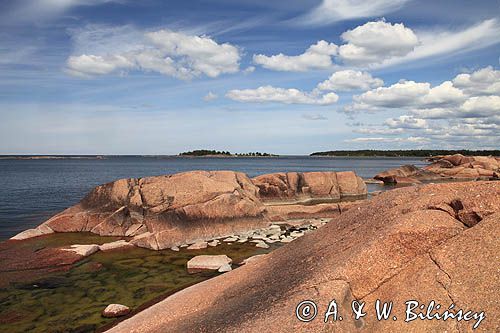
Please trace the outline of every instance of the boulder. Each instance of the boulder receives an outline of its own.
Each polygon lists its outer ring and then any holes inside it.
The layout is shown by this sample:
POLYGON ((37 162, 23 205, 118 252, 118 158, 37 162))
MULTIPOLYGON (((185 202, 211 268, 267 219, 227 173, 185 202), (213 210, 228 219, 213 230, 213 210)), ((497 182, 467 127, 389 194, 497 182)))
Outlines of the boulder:
POLYGON ((306 172, 302 173, 292 172, 282 173, 269 174, 258 176, 252 179, 253 183, 259 188, 259 195, 262 200, 267 201, 302 200, 315 198, 323 199, 338 200, 343 197, 356 196, 363 196, 367 194, 366 186, 361 178, 356 176, 354 172, 306 172))
POLYGON ((207 270, 216 271, 224 265, 228 265, 232 263, 232 259, 225 255, 201 255, 195 257, 191 259, 187 262, 187 269, 189 273, 195 273, 207 270))
POLYGON ((130 308, 124 305, 118 304, 110 304, 102 311, 102 316, 108 318, 112 318, 124 316, 130 313, 130 308))
MULTIPOLYGON (((268 223, 264 212, 265 208, 257 196, 258 189, 247 176, 241 173, 229 171, 193 171, 173 175, 120 180, 96 187, 78 204, 65 210, 41 225, 56 232, 68 232, 89 231, 104 236, 134 236, 130 244, 157 250, 169 248, 177 244, 186 243, 197 238, 208 239, 257 228, 268 223)), ((36 231, 16 236, 21 237, 40 234, 36 231)))
POLYGON ((249 265, 244 265, 229 274, 224 274, 188 288, 163 300, 111 329, 109 333, 137 331, 146 332, 268 332, 271 326, 273 332, 361 332, 471 332, 475 321, 439 320, 417 320, 405 322, 405 301, 415 300, 427 305, 433 300, 441 305, 441 313, 453 303, 456 309, 484 311, 486 316, 476 331, 497 332, 500 327, 497 298, 500 282, 498 271, 498 255, 500 248, 500 187, 497 181, 433 184, 402 188, 384 192, 367 203, 344 213, 324 226, 319 231, 308 234, 249 265), (323 315, 332 299, 337 301, 339 314, 352 314, 351 301, 358 300, 365 302, 368 315, 358 320, 346 315, 343 320, 325 324, 323 315), (294 314, 298 303, 309 299, 314 300, 319 310, 316 320, 306 323, 298 321, 294 314), (374 312, 376 299, 394 302, 393 314, 398 320, 377 320, 374 312), (475 224, 465 224, 464 212, 475 214, 475 224))

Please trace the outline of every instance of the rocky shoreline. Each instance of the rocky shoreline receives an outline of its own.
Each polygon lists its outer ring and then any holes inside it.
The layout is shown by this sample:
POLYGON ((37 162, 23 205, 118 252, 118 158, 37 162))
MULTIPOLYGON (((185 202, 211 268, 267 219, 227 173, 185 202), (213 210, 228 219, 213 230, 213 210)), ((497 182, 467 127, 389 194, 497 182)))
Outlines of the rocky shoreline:
MULTIPOLYGON (((359 264, 359 269, 339 262, 331 267, 335 274, 328 271, 321 272, 341 282, 330 285, 338 297, 371 299, 378 287, 369 292, 358 290, 356 279, 368 279, 368 284, 384 284, 389 275, 391 280, 403 271, 410 269, 409 258, 413 255, 423 271, 429 269, 424 254, 460 234, 466 229, 482 229, 485 224, 495 238, 500 207, 500 168, 500 158, 454 155, 433 158, 430 165, 423 168, 405 166, 380 173, 371 180, 363 180, 353 172, 295 172, 268 174, 250 178, 242 173, 227 171, 194 171, 174 175, 120 180, 96 187, 78 204, 54 216, 36 228, 24 231, 2 245, 6 248, 40 236, 47 237, 56 233, 90 232, 100 236, 112 236, 122 238, 104 244, 79 244, 33 252, 31 261, 21 265, 31 269, 45 261, 67 268, 84 258, 96 253, 139 247, 158 251, 166 249, 174 252, 186 250, 194 254, 224 244, 251 244, 256 248, 266 249, 275 244, 284 244, 294 241, 297 245, 284 247, 269 254, 238 263, 250 267, 196 285, 174 295, 118 325, 112 332, 140 332, 209 330, 217 322, 227 331, 256 331, 250 322, 221 323, 208 305, 212 296, 202 300, 195 296, 199 293, 215 296, 212 289, 231 294, 239 288, 246 289, 255 284, 270 280, 275 289, 264 288, 261 294, 243 295, 245 299, 276 297, 284 304, 292 304, 283 296, 290 292, 303 294, 308 285, 318 285, 315 281, 321 269, 310 261, 315 258, 327 265, 336 254, 322 253, 326 247, 351 253, 341 260, 359 264), (190 307, 186 302, 196 304, 198 316, 212 319, 209 323, 182 324, 174 318, 183 318, 183 313, 173 311, 173 319, 164 320, 157 317, 159 309, 172 306, 190 307), (368 200, 367 183, 414 185, 410 187, 374 195, 368 200), (272 269, 278 263, 290 276, 281 278, 300 287, 287 288, 272 277, 263 275, 261 269, 272 269), (284 262, 299 258, 308 265, 304 267, 292 263, 289 268, 284 262), (365 260, 362 253, 378 253, 375 261, 365 260), (354 251, 347 239, 360 248, 354 251), (380 271, 366 275, 372 268, 380 271), (252 278, 243 278, 242 274, 251 274, 252 278), (475 182, 451 183, 466 180, 475 182), (393 265, 389 272, 385 265, 393 265), (346 292, 344 284, 351 285, 346 292), (391 238, 388 244, 384 237, 391 238)), ((186 269, 191 273, 207 269, 224 273, 232 271, 232 258, 195 258, 196 265, 188 262, 186 269)), ((351 326, 340 325, 343 331, 352 331, 356 326, 381 328, 376 322, 362 321, 351 326)), ((277 317, 264 316, 264 322, 270 325, 278 318, 286 319, 279 309, 265 303, 277 317)), ((228 310, 243 304, 222 302, 217 309, 229 315, 228 310)), ((500 250, 498 238, 486 242, 485 248, 500 250)), ((498 279, 492 282, 481 281, 487 288, 500 287, 498 279)), ((295 322, 277 331, 295 330, 299 324, 295 322)), ((491 272, 492 266, 481 262, 484 274, 491 272)), ((392 293, 409 291, 398 283, 392 293)), ((414 325, 416 333, 425 326, 414 325)), ((320 326, 314 324, 312 331, 320 330, 320 326)), ((115 306, 128 313, 119 303, 115 306)), ((250 311, 261 311, 250 305, 250 311)), ((17 259, 22 260, 22 251, 17 259)))
POLYGON ((96 187, 78 204, 56 215, 36 228, 27 230, 13 237, 12 240, 21 240, 58 232, 90 232, 103 236, 131 237, 130 244, 141 247, 158 250, 238 235, 269 227, 274 222, 300 218, 326 218, 338 215, 350 205, 341 201, 367 197, 367 189, 362 179, 353 172, 332 172, 280 173, 259 176, 251 179, 242 173, 227 171, 194 171, 174 175, 120 180, 96 187))

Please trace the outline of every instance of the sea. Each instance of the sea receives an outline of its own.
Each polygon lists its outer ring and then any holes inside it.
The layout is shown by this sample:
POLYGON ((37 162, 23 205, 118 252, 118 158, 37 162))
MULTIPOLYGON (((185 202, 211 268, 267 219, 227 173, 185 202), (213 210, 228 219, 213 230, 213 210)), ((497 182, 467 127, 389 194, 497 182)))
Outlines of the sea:
MULTIPOLYGON (((95 186, 123 178, 132 178, 170 174, 195 170, 231 170, 243 172, 252 177, 262 174, 279 172, 336 171, 354 170, 362 178, 370 178, 379 172, 406 164, 421 166, 427 163, 420 158, 358 157, 325 157, 289 156, 260 158, 244 157, 219 158, 204 157, 200 158, 169 156, 156 157, 148 156, 114 156, 101 159, 0 159, 0 241, 5 240, 24 230, 35 227, 60 211, 78 202, 95 186)), ((369 186, 369 190, 377 190, 376 185, 369 186)))

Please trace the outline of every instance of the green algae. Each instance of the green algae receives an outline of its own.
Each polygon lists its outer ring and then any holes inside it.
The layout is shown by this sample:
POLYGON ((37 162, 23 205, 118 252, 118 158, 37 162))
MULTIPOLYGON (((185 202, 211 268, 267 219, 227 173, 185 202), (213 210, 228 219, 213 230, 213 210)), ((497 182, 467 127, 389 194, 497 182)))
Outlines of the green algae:
MULTIPOLYGON (((220 274, 215 272, 206 272, 195 274, 188 274, 186 270, 186 262, 196 255, 207 254, 225 254, 232 258, 235 264, 253 255, 268 253, 280 245, 273 243, 269 249, 256 248, 254 243, 222 243, 221 245, 201 250, 188 250, 184 248, 177 252, 169 250, 155 251, 138 248, 99 252, 77 263, 69 271, 46 274, 41 278, 34 273, 35 280, 28 279, 32 272, 27 272, 22 282, 14 281, 7 287, 0 290, 0 327, 2 332, 93 332, 106 325, 110 325, 115 320, 101 317, 101 312, 109 303, 117 303, 127 305, 133 310, 139 309, 176 291, 220 274)), ((100 244, 118 239, 81 234, 58 234, 36 240, 28 245, 40 248, 62 246, 73 244, 100 244)))

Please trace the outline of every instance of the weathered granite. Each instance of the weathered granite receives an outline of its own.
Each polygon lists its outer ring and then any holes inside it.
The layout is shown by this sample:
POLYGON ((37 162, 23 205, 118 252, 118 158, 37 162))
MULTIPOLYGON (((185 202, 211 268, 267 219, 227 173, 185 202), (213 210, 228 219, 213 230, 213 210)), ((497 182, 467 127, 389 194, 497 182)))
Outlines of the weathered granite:
POLYGON ((500 330, 500 319, 498 315, 498 292, 500 285, 498 270, 500 247, 500 182, 473 182, 421 185, 384 192, 369 202, 349 210, 313 233, 308 234, 252 263, 179 292, 114 327, 108 332, 267 332, 271 327, 273 332, 322 332, 327 331, 356 332, 443 332, 472 331, 472 322, 426 320, 404 321, 405 300, 415 299, 427 304, 433 299, 446 309, 453 302, 457 309, 485 311, 486 317, 477 330, 481 332, 495 332, 500 330), (346 314, 343 321, 325 324, 322 317, 331 299, 337 300, 340 314, 352 313, 350 306, 354 299, 367 302, 366 309, 373 314, 356 321, 346 314), (299 322, 294 315, 297 304, 306 299, 313 299, 321 310, 314 321, 307 323, 299 322), (377 321, 373 312, 375 299, 392 300, 398 320, 377 321), (471 215, 475 216, 473 225, 468 222, 471 215))
POLYGON ((266 207, 265 201, 270 200, 270 192, 265 189, 275 186, 265 183, 266 178, 271 182, 278 181, 283 174, 286 180, 285 188, 277 192, 273 199, 320 199, 337 200, 344 197, 366 196, 366 187, 363 181, 352 172, 312 172, 264 175, 251 180, 243 173, 228 171, 194 171, 165 176, 150 177, 135 179, 123 179, 96 187, 79 203, 56 215, 35 229, 28 230, 13 237, 18 240, 34 237, 55 232, 76 232, 87 231, 104 236, 121 236, 132 237, 128 244, 158 250, 165 249, 185 244, 192 244, 199 240, 209 241, 215 238, 239 234, 268 226, 273 218, 280 219, 295 216, 307 217, 316 214, 327 217, 331 216, 336 206, 328 207, 320 205, 313 208, 308 207, 302 212, 276 212, 277 207, 266 207))

